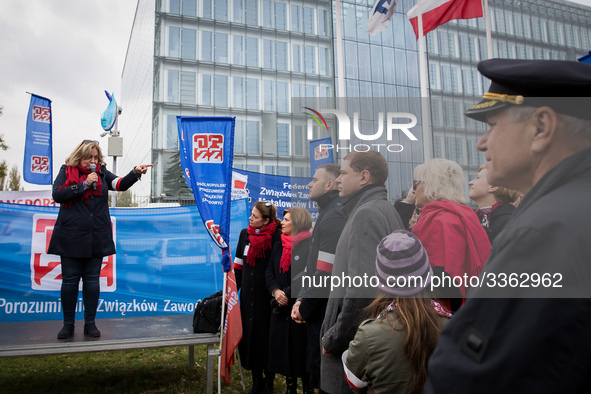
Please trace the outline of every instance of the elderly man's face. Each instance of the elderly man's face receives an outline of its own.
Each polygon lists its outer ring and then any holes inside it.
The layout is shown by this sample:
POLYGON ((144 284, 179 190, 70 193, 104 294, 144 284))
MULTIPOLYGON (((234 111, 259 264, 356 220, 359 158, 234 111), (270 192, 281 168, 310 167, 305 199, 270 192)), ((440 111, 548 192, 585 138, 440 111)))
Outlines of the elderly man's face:
POLYGON ((476 144, 477 149, 484 152, 486 161, 486 168, 488 172, 488 183, 517 190, 530 182, 532 161, 530 147, 526 130, 529 120, 518 122, 512 121, 509 113, 506 109, 491 113, 487 118, 489 129, 476 144))

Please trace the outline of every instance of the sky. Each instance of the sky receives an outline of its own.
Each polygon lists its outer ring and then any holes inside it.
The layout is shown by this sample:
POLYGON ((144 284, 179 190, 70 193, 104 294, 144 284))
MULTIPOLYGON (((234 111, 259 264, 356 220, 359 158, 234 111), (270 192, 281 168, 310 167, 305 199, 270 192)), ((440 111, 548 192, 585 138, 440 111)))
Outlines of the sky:
MULTIPOLYGON (((26 121, 30 100, 29 92, 52 99, 53 124, 53 169, 55 177, 64 160, 82 139, 95 139, 100 141, 105 150, 108 137, 100 138, 102 131, 99 119, 109 103, 103 91, 115 92, 115 99, 121 98, 121 75, 138 0, 0 0, 0 96, 0 106, 4 107, 0 122, 0 132, 10 149, 6 151, 0 151, 0 160, 7 160, 9 168, 17 164, 22 175, 26 121)), ((49 190, 51 186, 30 184, 21 179, 21 185, 27 190, 49 190)), ((574 2, 591 6, 591 0, 578 0, 574 2)), ((121 129, 121 136, 125 138, 125 131, 121 129)))

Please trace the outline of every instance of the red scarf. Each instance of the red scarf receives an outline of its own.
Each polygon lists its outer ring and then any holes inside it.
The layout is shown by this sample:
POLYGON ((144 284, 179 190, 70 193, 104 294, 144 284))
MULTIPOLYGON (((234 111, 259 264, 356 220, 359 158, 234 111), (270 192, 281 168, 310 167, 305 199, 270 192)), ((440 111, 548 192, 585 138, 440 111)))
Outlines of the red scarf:
MULTIPOLYGON (((58 189, 60 190, 66 187, 82 183, 86 180, 88 176, 91 172, 91 168, 86 168, 79 165, 75 167, 70 166, 66 165, 66 182, 58 189)), ((101 178, 99 175, 97 182, 97 189, 95 190, 91 187, 85 191, 83 195, 79 198, 85 203, 88 204, 88 200, 90 196, 102 196, 102 185, 101 178)), ((70 201, 60 204, 65 208, 70 208, 74 200, 70 200, 70 201)), ((101 170, 101 165, 97 164, 96 171, 97 173, 101 170)))
POLYGON ((312 234, 308 231, 302 231, 297 234, 293 236, 289 235, 282 234, 281 237, 283 249, 281 258, 280 263, 280 273, 288 272, 291 265, 291 261, 292 249, 303 240, 312 236, 312 234))
POLYGON ((266 251, 272 248, 272 237, 275 232, 278 224, 274 221, 262 229, 256 229, 249 224, 247 231, 250 244, 247 256, 247 263, 254 267, 257 258, 264 258, 266 251))

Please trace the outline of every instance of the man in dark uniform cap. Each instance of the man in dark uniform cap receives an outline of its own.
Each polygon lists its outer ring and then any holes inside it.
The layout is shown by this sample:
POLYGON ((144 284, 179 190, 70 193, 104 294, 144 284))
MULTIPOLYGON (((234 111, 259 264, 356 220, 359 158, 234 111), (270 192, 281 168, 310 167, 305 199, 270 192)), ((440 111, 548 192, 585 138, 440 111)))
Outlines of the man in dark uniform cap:
POLYGON ((490 183, 521 191, 525 197, 502 233, 494 241, 490 257, 480 278, 482 286, 474 285, 465 304, 443 330, 438 345, 429 362, 425 393, 449 393, 578 392, 591 391, 591 98, 591 66, 577 62, 492 59, 478 63, 479 72, 492 80, 490 88, 481 101, 466 112, 466 116, 488 123, 489 129, 476 145, 484 153, 490 183))

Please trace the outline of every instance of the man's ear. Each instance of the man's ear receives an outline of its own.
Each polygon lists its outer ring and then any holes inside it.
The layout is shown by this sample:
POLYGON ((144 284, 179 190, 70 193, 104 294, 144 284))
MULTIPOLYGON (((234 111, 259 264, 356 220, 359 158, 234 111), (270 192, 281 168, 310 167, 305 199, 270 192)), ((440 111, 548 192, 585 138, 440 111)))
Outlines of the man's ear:
POLYGON ((536 128, 532 139, 532 150, 535 152, 545 152, 554 140, 555 142, 558 120, 558 118, 556 113, 551 107, 544 106, 537 109, 530 118, 531 125, 536 128))
POLYGON ((364 170, 360 172, 360 178, 362 187, 371 183, 371 175, 369 171, 368 170, 364 170))
POLYGON ((335 181, 333 180, 328 180, 325 185, 325 191, 327 192, 333 190, 335 186, 335 181))

